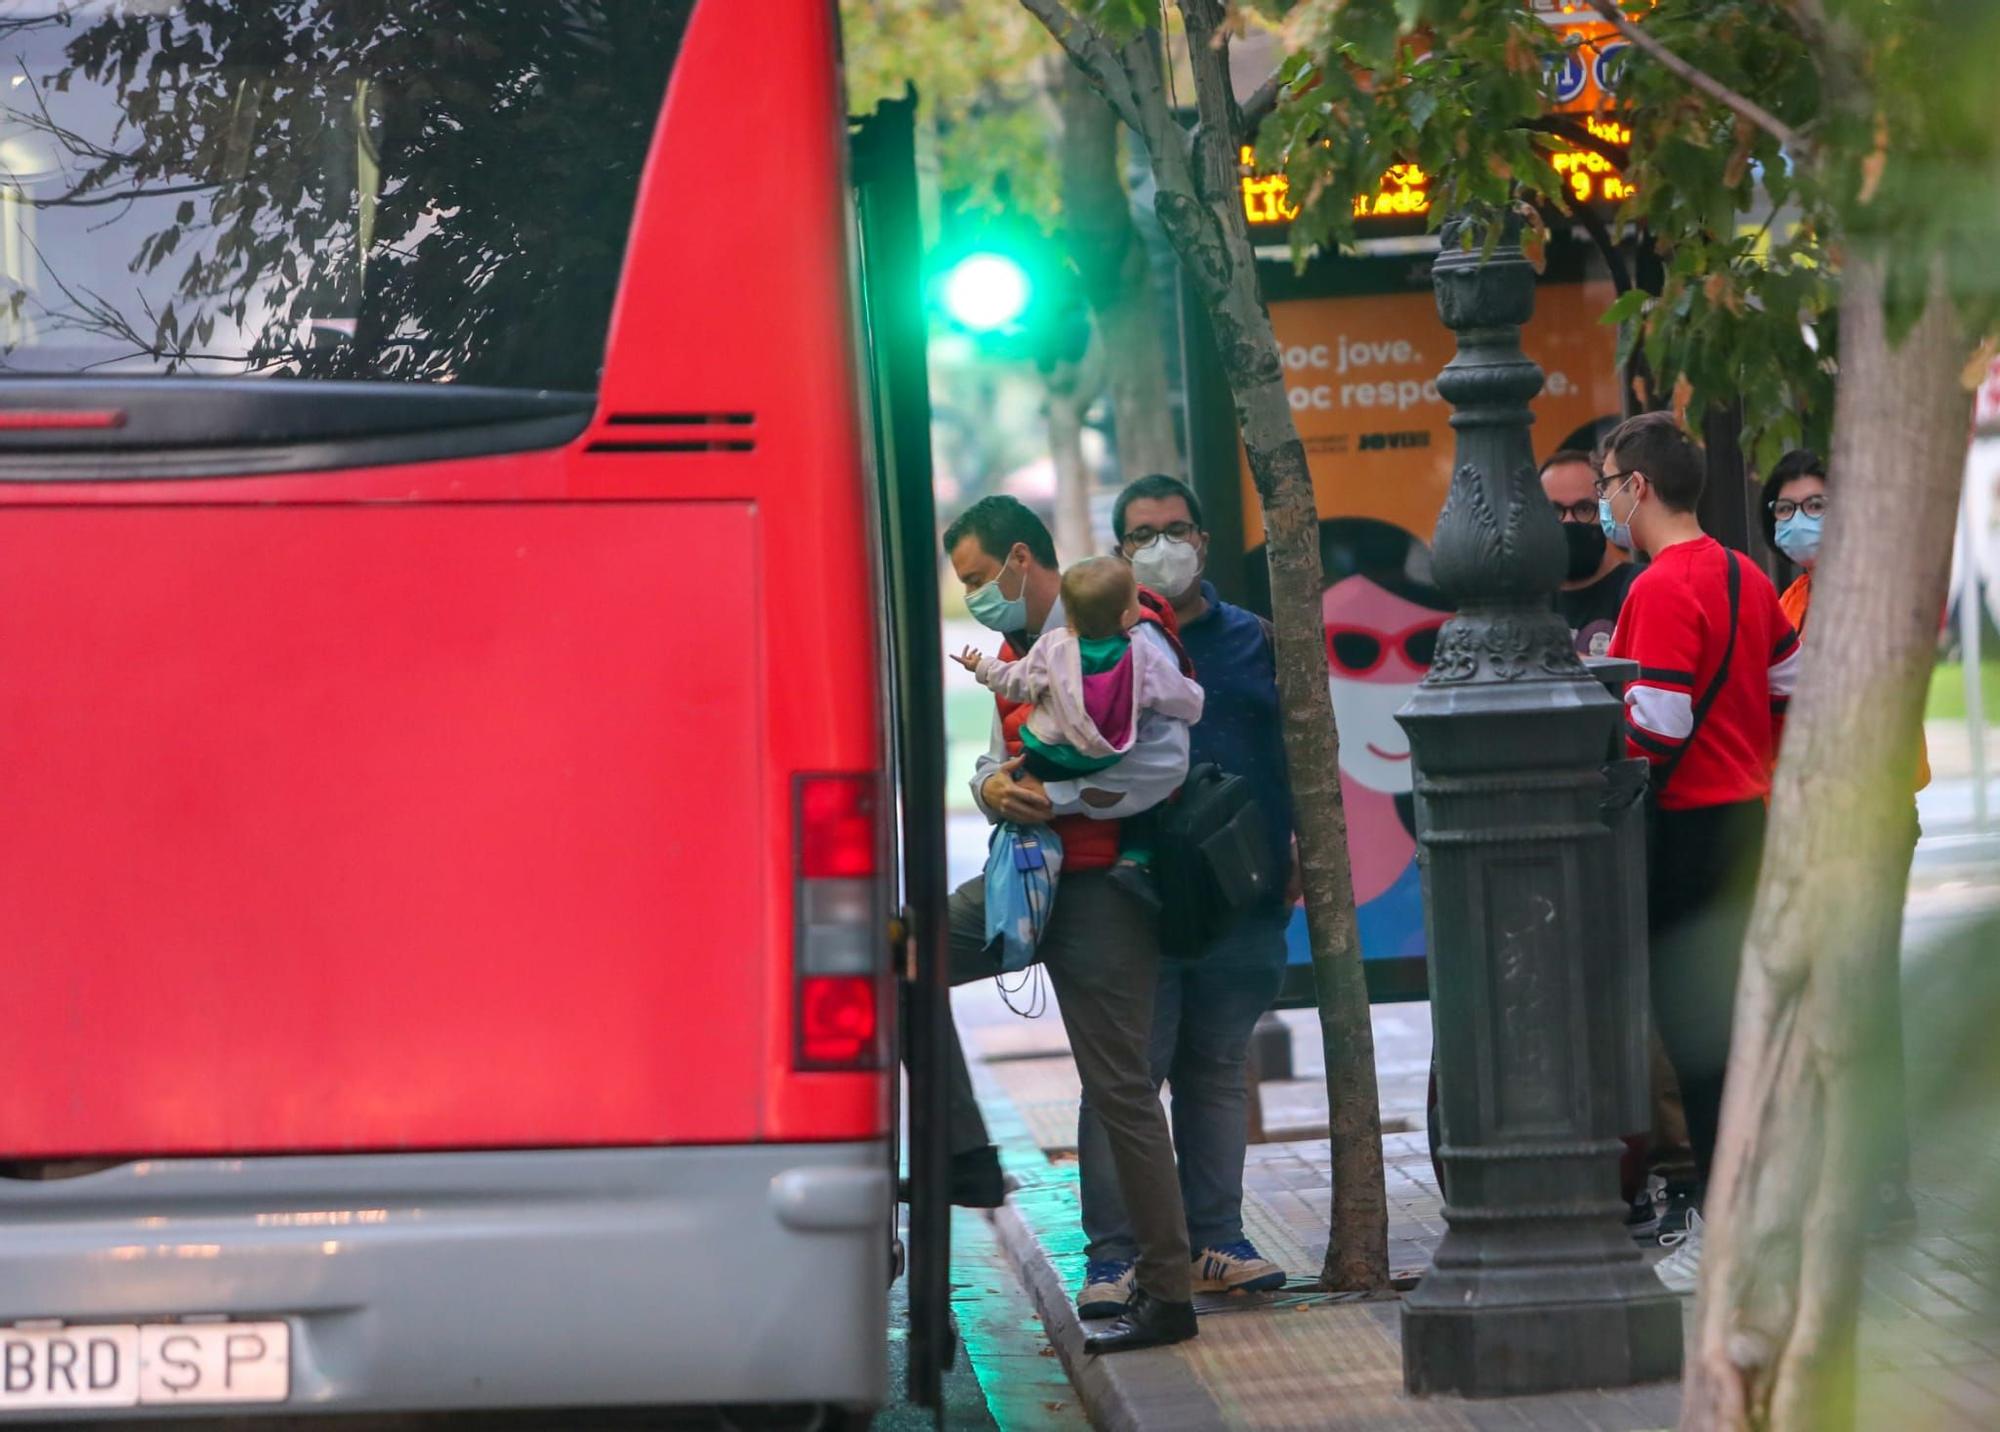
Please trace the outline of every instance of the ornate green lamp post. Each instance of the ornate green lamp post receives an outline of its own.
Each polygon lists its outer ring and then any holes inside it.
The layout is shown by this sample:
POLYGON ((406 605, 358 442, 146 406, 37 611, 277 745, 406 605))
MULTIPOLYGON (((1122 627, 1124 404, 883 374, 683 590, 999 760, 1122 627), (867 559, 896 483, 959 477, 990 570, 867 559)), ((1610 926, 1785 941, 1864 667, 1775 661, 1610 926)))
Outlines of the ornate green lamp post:
POLYGON ((1459 609, 1443 631, 1431 673, 1399 717, 1412 738, 1442 1119, 1447 1231, 1428 1274, 1404 1302, 1404 1370, 1411 1392, 1487 1396, 1630 1384, 1674 1376, 1681 1364, 1680 1302, 1659 1285, 1624 1229, 1618 1174, 1621 1136, 1650 1124, 1642 875, 1631 770, 1614 765, 1622 705, 1580 661, 1551 602, 1565 566, 1557 521, 1537 482, 1528 405, 1543 377, 1520 347, 1519 328, 1533 313, 1534 273, 1510 232, 1493 251, 1459 249, 1454 220, 1433 273, 1439 312, 1459 343, 1437 386, 1455 408, 1456 467, 1433 548, 1436 579, 1459 609))

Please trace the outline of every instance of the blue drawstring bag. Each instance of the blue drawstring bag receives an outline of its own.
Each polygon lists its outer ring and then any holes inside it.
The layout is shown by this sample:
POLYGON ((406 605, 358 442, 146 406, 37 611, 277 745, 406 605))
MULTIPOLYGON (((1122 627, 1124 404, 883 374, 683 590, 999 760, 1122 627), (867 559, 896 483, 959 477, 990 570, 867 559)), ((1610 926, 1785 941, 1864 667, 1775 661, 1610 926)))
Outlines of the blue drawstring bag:
POLYGON ((990 839, 985 881, 985 912, 988 950, 997 950, 1003 972, 1019 972, 1030 965, 1049 918, 1062 859, 1062 841, 1049 829, 1004 823, 996 827, 990 839))

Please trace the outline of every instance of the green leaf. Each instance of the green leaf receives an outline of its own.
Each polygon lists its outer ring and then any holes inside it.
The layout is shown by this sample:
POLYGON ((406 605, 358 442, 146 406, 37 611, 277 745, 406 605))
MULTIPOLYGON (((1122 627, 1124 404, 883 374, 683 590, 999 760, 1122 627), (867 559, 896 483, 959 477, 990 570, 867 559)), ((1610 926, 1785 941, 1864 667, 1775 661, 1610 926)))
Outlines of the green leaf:
POLYGON ((1159 11, 1140 0, 1091 0, 1080 9, 1087 21, 1114 38, 1125 39, 1140 33, 1158 21, 1159 11))
POLYGON ((1393 71, 1403 29, 1396 11, 1380 0, 1360 0, 1349 5, 1342 15, 1341 32, 1347 49, 1358 63, 1379 73, 1393 71))
POLYGON ((1640 288, 1633 288, 1622 294, 1607 308, 1600 321, 1606 324, 1621 324, 1637 317, 1641 314, 1650 295, 1640 288))
POLYGON ((1440 101, 1439 95, 1432 89, 1419 89, 1408 95, 1405 108, 1408 121, 1415 130, 1422 131, 1430 124, 1437 111, 1440 101))

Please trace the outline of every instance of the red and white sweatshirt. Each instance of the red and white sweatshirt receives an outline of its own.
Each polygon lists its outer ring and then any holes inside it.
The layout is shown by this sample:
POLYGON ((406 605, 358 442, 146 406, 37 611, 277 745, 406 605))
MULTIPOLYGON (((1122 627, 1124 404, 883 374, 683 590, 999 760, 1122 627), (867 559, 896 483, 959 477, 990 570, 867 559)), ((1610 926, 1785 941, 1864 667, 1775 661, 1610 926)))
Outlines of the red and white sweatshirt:
POLYGON ((1704 537, 1668 547, 1634 580, 1620 614, 1608 655, 1636 661, 1641 670, 1626 692, 1626 734, 1629 751, 1658 767, 1686 748, 1658 802, 1663 809, 1690 809, 1767 798, 1786 707, 1796 682, 1800 641, 1767 576, 1751 562, 1704 537), (1727 678, 1696 732, 1693 709, 1722 663, 1729 636, 1728 567, 1730 560, 1740 565, 1741 583, 1736 641, 1727 678))

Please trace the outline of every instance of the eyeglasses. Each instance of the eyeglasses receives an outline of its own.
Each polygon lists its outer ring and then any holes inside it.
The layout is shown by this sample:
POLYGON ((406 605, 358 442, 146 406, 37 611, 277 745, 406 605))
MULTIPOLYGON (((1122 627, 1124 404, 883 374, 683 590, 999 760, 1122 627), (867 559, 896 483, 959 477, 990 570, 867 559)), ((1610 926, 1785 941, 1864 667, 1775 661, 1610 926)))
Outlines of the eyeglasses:
POLYGON ((1587 525, 1596 525, 1599 517, 1598 503, 1593 498, 1566 504, 1553 504, 1560 522, 1587 525))
POLYGON ((1128 529, 1120 545, 1128 555, 1150 546, 1161 536, 1180 542, 1188 542, 1199 530, 1193 522, 1176 520, 1159 529, 1143 526, 1128 529))
POLYGON ((1823 517, 1826 507, 1825 495, 1813 495, 1798 501, 1777 499, 1767 505, 1776 520, 1781 522, 1789 519, 1799 512, 1813 518, 1823 517))
POLYGON ((1400 649, 1409 663, 1418 669, 1428 669, 1434 658, 1440 629, 1447 618, 1441 614, 1434 620, 1423 622, 1389 638, 1373 630, 1355 627, 1328 627, 1325 634, 1326 648, 1330 665, 1344 674, 1357 677, 1368 675, 1383 666, 1392 651, 1400 649))
POLYGON ((1621 485, 1632 477, 1640 473, 1640 469, 1628 469, 1597 477, 1593 483, 1593 489, 1600 500, 1614 488, 1621 485))

